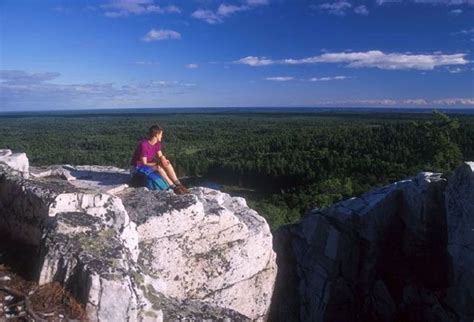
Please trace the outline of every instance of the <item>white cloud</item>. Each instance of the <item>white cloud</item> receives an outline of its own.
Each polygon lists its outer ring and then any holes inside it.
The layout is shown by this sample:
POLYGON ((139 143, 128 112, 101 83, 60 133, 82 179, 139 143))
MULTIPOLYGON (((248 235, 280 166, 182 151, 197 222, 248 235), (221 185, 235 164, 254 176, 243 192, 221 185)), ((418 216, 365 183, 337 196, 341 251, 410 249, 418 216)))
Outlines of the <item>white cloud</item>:
POLYGON ((457 33, 458 34, 462 34, 467 35, 474 34, 474 26, 473 28, 462 30, 457 33))
POLYGON ((192 13, 192 17, 197 19, 202 20, 210 24, 215 24, 223 22, 222 17, 221 17, 212 11, 210 10, 199 9, 192 13))
POLYGON ((156 81, 152 81, 148 84, 140 86, 146 88, 161 87, 165 88, 174 87, 193 87, 197 85, 193 83, 187 83, 174 80, 170 81, 166 80, 154 80, 156 81))
POLYGON ((348 67, 360 68, 361 67, 375 67, 380 69, 393 70, 408 69, 431 70, 438 66, 451 65, 466 64, 469 62, 464 59, 465 54, 453 54, 451 55, 435 54, 428 55, 424 54, 399 54, 401 53, 386 54, 381 51, 376 50, 374 51, 349 53, 326 53, 317 58, 320 62, 329 62, 338 63, 336 62, 348 63, 348 67))
POLYGON ((354 13, 361 15, 367 16, 369 13, 369 11, 365 5, 361 5, 354 8, 354 13))
POLYGON ((455 15, 459 15, 463 13, 463 10, 459 9, 454 9, 450 11, 450 14, 455 15))
POLYGON ((470 62, 465 58, 466 54, 462 53, 454 54, 444 54, 440 53, 426 54, 398 53, 385 53, 379 50, 374 50, 365 52, 351 52, 325 53, 321 55, 299 59, 294 59, 290 58, 279 60, 273 60, 262 57, 249 56, 235 61, 235 63, 253 66, 261 66, 277 64, 286 65, 314 64, 319 63, 341 63, 351 68, 377 68, 387 70, 408 70, 412 69, 419 70, 432 70, 437 67, 441 66, 460 65, 464 65, 470 62))
POLYGON ((448 68, 449 73, 455 74, 460 73, 464 70, 458 67, 455 68, 448 68))
POLYGON ((276 77, 268 77, 264 79, 271 81, 284 82, 290 81, 294 79, 294 77, 280 76, 276 77))
POLYGON ((428 101, 425 99, 407 99, 402 101, 403 105, 415 105, 419 106, 428 105, 428 101))
POLYGON ((276 62, 272 60, 268 59, 264 57, 259 58, 259 57, 252 56, 248 56, 243 58, 242 58, 235 62, 235 63, 248 65, 251 66, 263 66, 275 64, 276 62))
POLYGON ((196 69, 200 66, 199 65, 194 63, 189 63, 191 64, 187 64, 186 67, 189 69, 196 69))
POLYGON ((29 73, 24 71, 18 70, 0 70, 0 79, 2 84, 20 85, 25 84, 38 84, 43 83, 57 78, 61 75, 56 72, 29 73))
POLYGON ((181 34, 175 31, 171 30, 166 30, 162 29, 158 30, 154 29, 151 29, 142 39, 143 41, 148 42, 164 40, 173 39, 171 40, 181 39, 181 34))
POLYGON ((340 0, 335 2, 329 3, 324 3, 320 5, 314 6, 312 6, 312 8, 316 8, 327 13, 335 15, 343 16, 347 13, 345 12, 353 6, 348 2, 344 0, 340 0))
POLYGON ((467 105, 474 106, 474 98, 444 98, 446 99, 442 99, 434 100, 433 103, 439 105, 446 105, 450 106, 455 105, 467 105))
POLYGON ((124 17, 131 15, 140 15, 158 13, 158 14, 169 13, 181 13, 181 11, 178 7, 174 5, 170 5, 163 7, 154 4, 154 0, 111 0, 106 4, 101 7, 106 10, 105 11, 104 15, 111 18, 124 17))
POLYGON ((345 76, 333 76, 331 77, 327 76, 329 77, 312 78, 309 80, 312 82, 326 81, 339 80, 344 80, 349 78, 351 77, 345 76))
POLYGON ((474 106, 474 98, 451 98, 437 99, 433 100, 424 98, 400 99, 384 98, 379 99, 360 99, 346 100, 324 101, 314 103, 321 106, 358 107, 425 107, 448 106, 474 106))
POLYGON ((118 85, 111 83, 75 83, 67 84, 54 82, 61 75, 57 73, 31 73, 19 70, 0 70, 0 109, 30 108, 34 106, 49 109, 53 107, 69 108, 70 106, 79 107, 96 107, 101 105, 109 107, 112 105, 139 100, 147 100, 151 102, 166 94, 175 95, 194 90, 197 84, 173 80, 158 80, 145 83, 118 85))
POLYGON ((268 5, 270 1, 266 0, 247 0, 241 5, 228 4, 224 3, 220 4, 216 11, 211 10, 207 9, 199 9, 195 11, 191 14, 192 17, 197 19, 202 20, 210 24, 215 24, 222 23, 226 17, 228 17, 238 12, 247 11, 252 9, 258 6, 268 5))
POLYGON ((134 64, 139 65, 149 66, 154 65, 158 65, 158 63, 157 62, 149 61, 137 61, 133 62, 134 64))
POLYGON ((248 7, 246 6, 238 6, 225 4, 221 4, 218 8, 217 13, 218 16, 225 17, 237 12, 242 11, 248 10, 248 7))

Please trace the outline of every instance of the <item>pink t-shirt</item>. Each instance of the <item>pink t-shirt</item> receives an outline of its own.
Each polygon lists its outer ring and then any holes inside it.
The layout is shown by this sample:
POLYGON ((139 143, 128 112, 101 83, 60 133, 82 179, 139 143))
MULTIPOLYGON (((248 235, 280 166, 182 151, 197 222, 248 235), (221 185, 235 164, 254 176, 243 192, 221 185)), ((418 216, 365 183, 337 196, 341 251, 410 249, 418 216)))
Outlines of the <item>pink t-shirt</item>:
POLYGON ((150 144, 145 138, 144 140, 140 141, 134 153, 131 161, 131 165, 136 166, 138 166, 142 164, 141 158, 145 157, 147 158, 147 162, 153 162, 153 161, 157 155, 158 151, 160 151, 161 147, 161 144, 162 143, 158 142, 154 145, 150 144))

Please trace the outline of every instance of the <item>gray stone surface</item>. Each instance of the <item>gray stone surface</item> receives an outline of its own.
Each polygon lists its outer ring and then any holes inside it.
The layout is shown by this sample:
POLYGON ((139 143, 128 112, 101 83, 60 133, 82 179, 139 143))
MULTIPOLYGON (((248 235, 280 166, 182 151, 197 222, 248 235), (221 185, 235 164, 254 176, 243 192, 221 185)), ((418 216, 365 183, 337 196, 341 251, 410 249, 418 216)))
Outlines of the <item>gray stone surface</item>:
MULTIPOLYGON (((61 282, 85 304, 89 319, 93 321, 119 321, 230 320, 237 321, 264 320, 268 312, 277 271, 275 255, 272 249, 272 236, 265 220, 248 207, 244 199, 236 198, 212 189, 194 188, 192 194, 179 196, 171 192, 148 191, 144 188, 128 188, 128 171, 111 167, 87 166, 53 166, 45 168, 30 167, 26 175, 7 162, 0 161, 0 233, 11 241, 19 241, 38 247, 38 257, 31 260, 37 268, 36 275, 40 284, 55 281, 61 282)), ((8 152, 0 152, 9 157, 8 152)))
POLYGON ((316 209, 307 213, 300 223, 284 227, 275 233, 274 248, 277 253, 278 273, 270 317, 274 321, 472 321, 473 296, 474 284, 473 276, 474 258, 472 251, 474 228, 474 206, 473 163, 467 163, 458 169, 448 181, 438 174, 421 173, 417 176, 338 203, 326 209, 316 209), (451 266, 454 271, 454 280, 451 280, 451 266))
POLYGON ((474 319, 474 162, 468 162, 461 167, 450 177, 448 186, 445 193, 446 197, 447 218, 448 232, 448 250, 452 260, 452 284, 449 289, 446 301, 450 307, 460 314, 462 321, 467 321, 472 322, 474 319))

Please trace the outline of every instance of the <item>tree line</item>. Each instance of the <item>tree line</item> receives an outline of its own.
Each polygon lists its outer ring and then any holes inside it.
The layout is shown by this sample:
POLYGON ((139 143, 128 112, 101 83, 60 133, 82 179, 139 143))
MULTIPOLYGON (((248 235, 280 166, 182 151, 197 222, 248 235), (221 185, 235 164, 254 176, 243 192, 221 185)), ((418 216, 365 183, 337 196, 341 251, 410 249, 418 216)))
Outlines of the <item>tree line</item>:
POLYGON ((249 203, 267 218, 273 228, 298 220, 305 211, 315 207, 324 207, 344 198, 361 194, 373 188, 425 171, 449 173, 463 160, 474 160, 474 117, 465 114, 452 118, 436 111, 432 115, 416 114, 362 113, 293 114, 289 113, 261 114, 256 113, 218 114, 171 114, 126 116, 116 115, 86 117, 82 116, 14 117, 0 117, 0 147, 26 152, 32 165, 71 164, 113 165, 126 168, 138 140, 146 135, 147 128, 155 123, 165 128, 163 149, 175 166, 180 176, 200 176, 222 184, 247 187, 259 192, 259 198, 249 198, 249 203))

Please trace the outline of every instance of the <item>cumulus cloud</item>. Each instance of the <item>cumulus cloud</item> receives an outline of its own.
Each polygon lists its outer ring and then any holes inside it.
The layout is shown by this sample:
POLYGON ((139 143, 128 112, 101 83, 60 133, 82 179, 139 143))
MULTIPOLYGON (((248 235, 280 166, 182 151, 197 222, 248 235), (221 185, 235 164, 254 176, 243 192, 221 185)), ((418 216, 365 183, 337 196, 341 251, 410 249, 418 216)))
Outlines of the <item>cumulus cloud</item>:
POLYGON ((158 14, 169 13, 181 13, 181 11, 178 7, 174 5, 170 5, 162 7, 155 4, 153 0, 113 0, 102 6, 105 11, 104 15, 111 18, 124 17, 131 15, 140 15, 158 13, 158 14))
POLYGON ((202 20, 210 24, 215 24, 222 23, 226 17, 228 17, 238 12, 247 11, 252 9, 258 6, 268 5, 270 1, 266 0, 247 0, 241 5, 228 4, 224 3, 220 4, 216 11, 211 10, 207 9, 199 9, 193 12, 191 16, 196 19, 202 20))
POLYGON ((311 78, 310 81, 313 82, 325 81, 340 80, 344 80, 349 78, 351 77, 345 76, 331 76, 333 77, 328 76, 327 77, 311 78))
POLYGON ((294 79, 294 77, 282 76, 279 76, 275 77, 270 77, 264 78, 269 81, 285 82, 290 81, 294 79))
POLYGON ((186 67, 186 68, 191 69, 195 69, 199 68, 199 65, 194 63, 189 63, 191 64, 187 64, 186 67))
POLYGON ((426 54, 398 53, 385 53, 379 50, 373 50, 365 52, 351 52, 325 53, 321 55, 299 59, 290 58, 279 60, 273 60, 263 57, 248 56, 235 61, 234 63, 252 66, 263 66, 276 64, 287 65, 315 64, 320 63, 338 63, 345 64, 346 67, 355 68, 377 68, 387 70, 408 70, 412 69, 419 70, 432 70, 437 67, 441 66, 460 65, 464 65, 469 63, 464 53, 452 54, 444 54, 440 53, 426 54))
POLYGON ((178 32, 171 30, 166 30, 162 29, 158 30, 154 29, 151 29, 142 39, 143 41, 148 42, 164 40, 174 40, 181 39, 181 34, 178 32))

